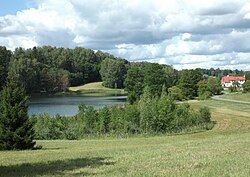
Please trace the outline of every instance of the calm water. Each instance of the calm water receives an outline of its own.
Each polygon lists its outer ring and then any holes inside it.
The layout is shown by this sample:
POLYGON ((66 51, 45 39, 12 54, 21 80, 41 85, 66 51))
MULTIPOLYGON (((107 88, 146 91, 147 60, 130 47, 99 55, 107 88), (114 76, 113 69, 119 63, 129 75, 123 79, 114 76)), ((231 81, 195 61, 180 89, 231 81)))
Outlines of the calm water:
POLYGON ((68 116, 72 116, 76 114, 78 111, 78 105, 82 103, 93 106, 98 109, 99 108, 106 106, 119 105, 123 105, 126 99, 126 96, 118 96, 100 97, 96 97, 76 96, 51 96, 47 97, 39 97, 31 98, 30 100, 29 111, 29 115, 47 113, 52 116, 56 115, 56 114, 68 116))

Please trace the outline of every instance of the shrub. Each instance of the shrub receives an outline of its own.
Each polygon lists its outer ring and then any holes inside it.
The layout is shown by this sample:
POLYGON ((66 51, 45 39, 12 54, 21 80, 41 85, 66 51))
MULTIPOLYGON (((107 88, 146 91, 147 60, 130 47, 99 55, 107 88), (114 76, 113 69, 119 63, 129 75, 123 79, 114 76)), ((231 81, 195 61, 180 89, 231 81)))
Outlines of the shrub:
POLYGON ((243 84, 242 88, 243 86, 243 92, 246 92, 244 93, 249 92, 250 92, 250 80, 248 80, 243 84))
POLYGON ((210 91, 206 91, 203 93, 199 93, 199 95, 198 99, 201 100, 206 100, 210 98, 211 98, 212 94, 210 91))
POLYGON ((175 86, 171 87, 168 89, 168 94, 171 99, 176 100, 182 101, 184 98, 183 92, 182 91, 179 87, 175 86))
POLYGON ((210 120, 211 116, 208 108, 201 108, 197 111, 190 108, 189 104, 184 103, 180 104, 176 104, 164 94, 160 97, 152 97, 146 88, 138 103, 131 104, 127 104, 123 107, 115 106, 109 107, 111 108, 106 107, 96 110, 91 106, 81 105, 79 107, 79 111, 77 115, 73 117, 68 117, 60 116, 50 117, 47 115, 35 116, 33 117, 36 121, 35 129, 36 133, 36 138, 41 139, 78 139, 87 136, 91 136, 111 134, 122 136, 129 134, 136 134, 143 133, 150 134, 170 132, 180 132, 186 130, 192 130, 192 127, 203 129, 209 128, 210 120))
POLYGON ((237 87, 235 86, 231 86, 228 88, 229 92, 237 92, 237 87))
POLYGON ((93 106, 87 106, 83 104, 82 103, 79 107, 78 118, 82 119, 84 124, 84 133, 87 134, 92 134, 97 132, 98 130, 97 126, 98 122, 97 123, 98 117, 98 115, 96 110, 95 110, 93 106))
POLYGON ((200 123, 207 123, 211 122, 211 115, 210 111, 208 107, 201 107, 199 110, 200 123))
POLYGON ((141 129, 140 131, 140 112, 139 112, 137 104, 132 104, 134 105, 126 105, 124 110, 125 114, 124 115, 126 122, 126 127, 125 125, 126 131, 127 132, 131 134, 133 134, 140 133, 141 129))
POLYGON ((107 107, 103 107, 105 108, 100 109, 98 116, 99 124, 99 132, 103 134, 105 134, 109 132, 110 130, 110 118, 111 114, 109 108, 107 107))

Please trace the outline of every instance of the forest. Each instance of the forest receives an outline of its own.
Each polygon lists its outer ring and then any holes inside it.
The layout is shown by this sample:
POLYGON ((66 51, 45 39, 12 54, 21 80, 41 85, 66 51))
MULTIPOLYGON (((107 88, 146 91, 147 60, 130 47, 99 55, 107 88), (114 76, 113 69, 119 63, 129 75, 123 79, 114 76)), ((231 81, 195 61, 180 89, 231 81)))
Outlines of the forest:
POLYGON ((131 103, 139 98, 142 93, 143 88, 147 85, 154 95, 160 95, 163 84, 167 92, 170 87, 177 86, 170 89, 171 92, 183 92, 185 98, 192 98, 198 96, 198 88, 197 83, 202 80, 206 80, 211 76, 218 78, 227 75, 245 75, 249 78, 250 73, 239 70, 224 70, 211 68, 205 69, 198 68, 194 70, 182 70, 178 71, 169 65, 162 65, 154 63, 142 62, 131 62, 114 56, 108 53, 77 47, 73 49, 52 47, 50 46, 35 47, 31 49, 17 48, 13 51, 7 50, 5 46, 0 46, 0 89, 6 84, 7 80, 11 80, 16 82, 24 87, 27 94, 53 94, 59 92, 66 92, 69 86, 76 86, 97 81, 103 81, 104 86, 111 88, 125 88, 128 92, 128 98, 131 103))

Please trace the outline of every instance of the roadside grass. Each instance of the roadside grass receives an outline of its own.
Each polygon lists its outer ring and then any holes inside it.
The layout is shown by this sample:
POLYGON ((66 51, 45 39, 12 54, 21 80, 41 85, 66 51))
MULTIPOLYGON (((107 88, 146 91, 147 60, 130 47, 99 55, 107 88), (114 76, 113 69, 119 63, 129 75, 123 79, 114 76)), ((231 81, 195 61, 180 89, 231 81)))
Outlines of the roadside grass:
POLYGON ((245 101, 250 102, 250 93, 244 93, 238 92, 240 93, 235 93, 225 94, 221 96, 221 98, 230 99, 240 101, 245 101))
POLYGON ((196 101, 190 102, 191 106, 195 108, 205 105, 211 108, 213 121, 217 121, 213 129, 208 131, 190 134, 172 135, 168 136, 166 135, 147 137, 111 138, 113 137, 91 139, 74 141, 69 140, 37 141, 37 144, 43 146, 41 150, 13 151, 0 151, 0 176, 101 176, 193 176, 197 177, 202 176, 230 176, 243 177, 250 176, 250 109, 250 105, 216 100, 209 100, 205 101, 196 101))
POLYGON ((69 87, 69 92, 65 93, 68 94, 80 94, 88 96, 112 96, 117 95, 121 96, 122 95, 126 95, 126 91, 125 93, 124 89, 113 89, 105 87, 102 84, 102 82, 92 82, 94 83, 89 83, 81 86, 71 87, 69 87))

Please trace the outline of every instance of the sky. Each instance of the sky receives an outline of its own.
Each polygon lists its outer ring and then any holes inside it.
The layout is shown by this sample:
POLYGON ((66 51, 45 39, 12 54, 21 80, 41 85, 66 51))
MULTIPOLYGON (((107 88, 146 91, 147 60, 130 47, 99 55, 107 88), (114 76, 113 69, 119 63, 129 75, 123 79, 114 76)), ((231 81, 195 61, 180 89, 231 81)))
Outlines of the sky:
POLYGON ((9 49, 13 50, 18 47, 30 48, 34 46, 52 45, 52 46, 73 48, 77 46, 108 52, 131 61, 146 61, 172 65, 177 69, 204 68, 210 68, 235 69, 250 70, 250 0, 90 0, 0 0, 0 45, 4 45, 9 49))

